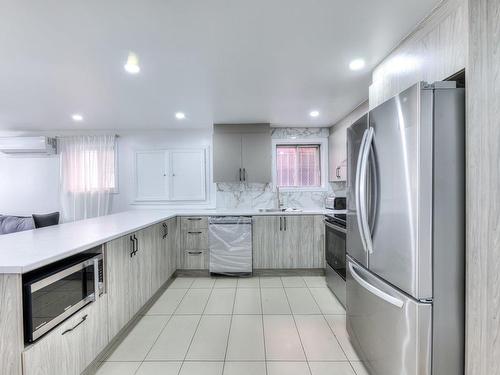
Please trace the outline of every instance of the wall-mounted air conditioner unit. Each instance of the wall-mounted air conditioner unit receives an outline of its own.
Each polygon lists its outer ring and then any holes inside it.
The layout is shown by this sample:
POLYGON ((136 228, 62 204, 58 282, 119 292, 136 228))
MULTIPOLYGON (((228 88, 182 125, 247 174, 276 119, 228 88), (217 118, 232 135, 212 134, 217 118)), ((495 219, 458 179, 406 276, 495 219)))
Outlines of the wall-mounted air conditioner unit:
POLYGON ((56 153, 57 146, 56 138, 52 138, 43 136, 31 136, 27 137, 0 137, 0 151, 6 154, 21 154, 26 155, 30 154, 37 155, 50 155, 56 153))

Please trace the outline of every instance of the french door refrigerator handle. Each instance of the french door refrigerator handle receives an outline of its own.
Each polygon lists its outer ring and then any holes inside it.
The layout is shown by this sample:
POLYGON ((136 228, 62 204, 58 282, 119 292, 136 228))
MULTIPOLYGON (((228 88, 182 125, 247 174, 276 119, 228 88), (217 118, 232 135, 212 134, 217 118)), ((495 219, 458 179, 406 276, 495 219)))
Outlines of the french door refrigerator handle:
POLYGON ((383 300, 401 309, 404 305, 404 302, 399 299, 388 294, 377 288, 371 284, 366 281, 357 274, 355 268, 352 263, 349 262, 349 269, 351 274, 355 281, 368 291, 383 300))
POLYGON ((370 255, 373 253, 373 246, 370 228, 369 226, 368 219, 366 189, 367 168, 368 164, 368 159, 374 134, 374 130, 371 126, 367 131, 367 136, 365 141, 365 145, 363 149, 363 153, 361 157, 360 170, 359 191, 360 213, 361 227, 364 234, 363 237, 366 245, 366 249, 370 255))
POLYGON ((364 153, 365 146, 367 138, 368 130, 365 130, 361 142, 357 160, 355 182, 356 180, 355 189, 355 197, 356 215, 357 223, 361 241, 363 246, 363 250, 367 253, 367 246, 364 234, 361 217, 360 203, 361 199, 360 192, 360 182, 361 160, 364 153))

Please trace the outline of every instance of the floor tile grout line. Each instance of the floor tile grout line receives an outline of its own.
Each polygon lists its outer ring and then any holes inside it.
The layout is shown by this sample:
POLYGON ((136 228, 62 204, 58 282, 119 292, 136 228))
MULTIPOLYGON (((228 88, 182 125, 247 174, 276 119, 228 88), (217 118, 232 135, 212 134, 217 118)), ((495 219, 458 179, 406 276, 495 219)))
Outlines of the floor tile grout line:
POLYGON ((224 355, 224 360, 223 364, 222 375, 224 374, 226 363, 227 355, 229 344, 230 337, 233 320, 234 314, 233 315, 235 304, 237 291, 238 289, 238 281, 234 292, 233 303, 233 307, 232 305, 230 324, 228 333, 227 337, 225 354, 224 355))
MULTIPOLYGON (((292 311, 292 318, 299 338, 299 339, 306 361, 310 375, 312 375, 312 373, 309 362, 309 359, 305 350, 300 333, 300 332, 298 329, 297 322, 296 324, 295 316, 292 311)), ((290 302, 288 298, 288 296, 285 288, 285 295, 289 306, 291 312, 292 310, 290 302)))
MULTIPOLYGON (((177 316, 183 316, 196 315, 200 317, 188 347, 183 360, 158 360, 152 362, 177 362, 181 363, 178 373, 179 375, 186 361, 187 362, 222 362, 222 375, 226 367, 226 362, 262 362, 259 360, 233 361, 227 359, 228 348, 234 315, 261 315, 262 330, 264 350, 264 362, 266 374, 268 373, 267 362, 307 362, 308 368, 312 375, 310 363, 311 362, 307 356, 297 323, 295 315, 316 316, 321 315, 334 336, 344 355, 345 360, 321 360, 312 362, 323 362, 327 363, 334 362, 348 363, 354 375, 358 374, 353 366, 353 362, 362 363, 362 361, 349 360, 347 354, 332 326, 328 323, 327 315, 341 315, 345 317, 346 313, 337 313, 327 314, 320 306, 318 300, 312 292, 310 288, 325 288, 325 286, 314 285, 309 287, 306 282, 306 287, 312 298, 312 299, 319 309, 320 313, 316 314, 294 314, 292 310, 289 298, 286 292, 287 288, 280 276, 281 287, 274 286, 275 289, 283 289, 290 311, 288 314, 264 314, 263 298, 262 294, 263 290, 259 278, 259 283, 258 287, 248 287, 251 289, 259 289, 260 314, 234 314, 239 281, 235 288, 229 288, 234 290, 234 295, 231 314, 211 314, 206 316, 214 315, 217 316, 230 316, 231 319, 227 336, 225 354, 223 360, 187 360, 187 356, 205 313, 209 302, 215 288, 215 282, 211 287, 195 288, 193 287, 195 280, 193 280, 188 288, 171 288, 172 289, 185 289, 181 299, 171 314, 154 314, 149 316, 169 316, 157 337, 146 355, 146 358, 171 320, 175 315, 186 296, 190 290, 199 289, 210 289, 210 292, 202 310, 201 315, 197 314, 180 314, 177 316), (264 319, 264 315, 280 315, 284 316, 291 315, 305 356, 305 361, 268 360, 266 349, 264 319)), ((147 362, 145 359, 141 361, 102 361, 105 362, 137 362, 139 365, 133 374, 137 374, 142 365, 147 362)), ((166 288, 163 293, 166 293, 170 288, 166 288)), ((287 289, 295 288, 291 286, 287 289)), ((244 290, 249 288, 240 288, 244 290)), ((149 315, 143 314, 143 317, 149 315)))
MULTIPOLYGON (((141 364, 137 370, 134 374, 135 375, 139 369, 146 360, 152 349, 157 342, 159 338, 164 331, 168 324, 174 316, 175 313, 187 294, 190 289, 191 288, 187 288, 181 299, 172 313, 169 318, 167 322, 162 329, 157 337, 155 341, 148 351, 148 352, 141 363, 141 364)), ((182 364, 181 365, 179 369, 178 374, 179 375, 182 364)), ((165 293, 169 288, 168 286, 167 289, 162 293, 165 293)), ((174 289, 176 288, 171 288, 174 289)))
POLYGON ((199 314, 199 319, 195 330, 192 337, 191 338, 190 342, 183 359, 181 367, 179 371, 179 374, 186 361, 186 359, 192 344, 200 325, 202 318, 203 318, 206 307, 211 296, 214 288, 212 288, 203 308, 203 309, 200 315, 199 314))
POLYGON ((326 317, 326 315, 347 315, 345 314, 325 314, 319 305, 319 304, 314 296, 311 291, 311 294, 318 305, 318 306, 327 325, 334 336, 345 357, 354 374, 355 375, 357 375, 357 371, 354 368, 352 364, 350 359, 349 359, 345 350, 340 342, 339 338, 337 336, 333 330, 326 317))
POLYGON ((263 306, 262 295, 262 290, 261 285, 259 279, 259 294, 261 301, 261 309, 262 313, 261 318, 263 340, 264 358, 264 363, 265 371, 266 375, 268 375, 267 360, 266 338, 265 333, 264 320, 264 316, 263 312, 264 312, 263 306))

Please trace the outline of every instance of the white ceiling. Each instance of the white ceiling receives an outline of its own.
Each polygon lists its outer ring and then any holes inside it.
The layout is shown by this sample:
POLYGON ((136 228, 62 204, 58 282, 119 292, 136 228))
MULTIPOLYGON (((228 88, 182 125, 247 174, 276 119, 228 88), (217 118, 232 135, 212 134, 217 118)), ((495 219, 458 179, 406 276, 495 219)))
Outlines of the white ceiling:
POLYGON ((50 129, 119 129, 198 128, 221 122, 268 122, 280 126, 321 126, 333 124, 368 97, 371 69, 440 1, 434 0, 108 0, 54 0, 34 1, 0 0, 0 130, 50 129), (130 50, 139 56, 141 72, 133 77, 122 69, 130 50), (349 61, 359 57, 366 59, 367 67, 358 73, 348 70, 349 61), (83 123, 72 123, 71 113, 83 113, 83 123), (176 111, 185 111, 187 118, 180 122, 173 117, 176 111), (308 114, 313 109, 320 111, 320 116, 313 120, 308 114))

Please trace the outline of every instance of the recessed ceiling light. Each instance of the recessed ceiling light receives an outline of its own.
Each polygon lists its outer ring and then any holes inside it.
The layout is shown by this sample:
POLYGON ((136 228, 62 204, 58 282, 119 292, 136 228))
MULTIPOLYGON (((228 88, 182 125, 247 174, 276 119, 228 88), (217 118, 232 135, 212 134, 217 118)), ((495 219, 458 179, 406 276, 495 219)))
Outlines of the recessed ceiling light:
POLYGON ((125 71, 126 71, 131 74, 136 74, 140 72, 140 69, 137 55, 135 53, 131 52, 130 52, 128 56, 126 64, 124 66, 125 71))
POLYGON ((308 114, 312 117, 318 117, 319 115, 319 111, 315 110, 312 111, 308 114))
POLYGON ((83 121, 83 116, 80 114, 74 114, 71 116, 73 120, 74 121, 80 122, 83 121))
POLYGON ((185 115, 183 112, 177 112, 176 114, 175 112, 175 117, 178 119, 185 119, 186 116, 185 115))
POLYGON ((363 69, 365 66, 365 61, 362 59, 355 59, 350 62, 349 67, 351 70, 355 71, 363 69))

